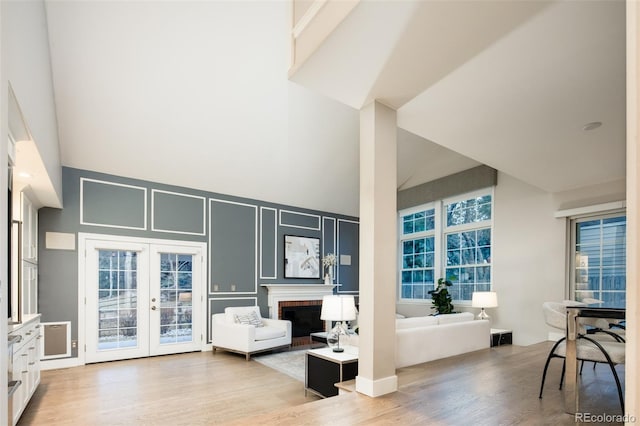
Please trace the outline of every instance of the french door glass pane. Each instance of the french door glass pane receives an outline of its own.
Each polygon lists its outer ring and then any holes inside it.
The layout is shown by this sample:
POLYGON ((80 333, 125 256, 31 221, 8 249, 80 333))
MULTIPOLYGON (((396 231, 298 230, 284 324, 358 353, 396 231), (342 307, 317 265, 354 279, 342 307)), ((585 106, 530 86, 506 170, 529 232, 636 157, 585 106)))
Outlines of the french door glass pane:
POLYGON ((137 311, 137 252, 133 251, 105 250, 99 250, 98 290, 98 350, 105 350, 134 347, 138 346, 137 311))
POLYGON ((167 344, 180 343, 193 341, 192 311, 193 307, 192 299, 193 279, 193 256, 173 253, 162 253, 160 265, 161 270, 160 297, 160 344, 167 344))

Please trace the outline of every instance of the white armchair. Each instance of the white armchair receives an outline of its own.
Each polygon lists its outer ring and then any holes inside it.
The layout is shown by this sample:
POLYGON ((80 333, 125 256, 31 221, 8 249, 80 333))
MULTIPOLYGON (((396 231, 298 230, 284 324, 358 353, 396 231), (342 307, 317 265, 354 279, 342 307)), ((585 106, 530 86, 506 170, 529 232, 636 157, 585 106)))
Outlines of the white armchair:
POLYGON ((290 321, 262 318, 258 306, 250 307, 227 307, 224 314, 213 314, 212 319, 212 336, 213 354, 219 349, 245 354, 247 362, 252 354, 283 347, 290 347, 292 340, 292 326, 290 321))

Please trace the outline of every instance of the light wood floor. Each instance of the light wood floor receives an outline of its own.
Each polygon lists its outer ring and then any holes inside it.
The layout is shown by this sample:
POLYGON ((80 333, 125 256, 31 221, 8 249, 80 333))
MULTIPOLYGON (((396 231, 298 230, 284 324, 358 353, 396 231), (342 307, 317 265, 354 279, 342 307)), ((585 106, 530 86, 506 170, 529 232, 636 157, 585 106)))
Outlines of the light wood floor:
MULTIPOLYGON (((215 424, 258 425, 346 425, 365 424, 430 425, 515 425, 575 425, 573 416, 564 413, 564 400, 558 386, 562 361, 552 359, 543 400, 538 399, 541 371, 551 343, 547 342, 527 347, 503 346, 398 370, 400 391, 378 398, 370 398, 355 392, 322 400, 310 394, 305 398, 303 383, 253 361, 245 362, 243 355, 205 352, 98 364, 43 372, 41 384, 18 425, 211 425, 215 424)), ((583 411, 595 414, 620 414, 615 385, 607 366, 599 365, 594 372, 590 365, 584 368, 581 393, 583 411)), ((624 366, 617 366, 619 374, 624 377, 624 366)))

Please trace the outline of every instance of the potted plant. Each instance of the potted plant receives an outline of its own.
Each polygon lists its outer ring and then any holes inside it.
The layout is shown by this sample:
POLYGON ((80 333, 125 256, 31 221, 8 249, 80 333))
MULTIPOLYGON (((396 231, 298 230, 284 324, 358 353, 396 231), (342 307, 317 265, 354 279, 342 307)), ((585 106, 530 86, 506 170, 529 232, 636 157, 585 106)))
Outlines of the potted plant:
POLYGON ((443 278, 439 278, 437 288, 428 292, 432 296, 432 300, 433 304, 432 309, 436 310, 435 314, 449 314, 453 312, 454 307, 453 307, 451 295, 449 293, 447 287, 452 285, 451 281, 447 280, 443 278))

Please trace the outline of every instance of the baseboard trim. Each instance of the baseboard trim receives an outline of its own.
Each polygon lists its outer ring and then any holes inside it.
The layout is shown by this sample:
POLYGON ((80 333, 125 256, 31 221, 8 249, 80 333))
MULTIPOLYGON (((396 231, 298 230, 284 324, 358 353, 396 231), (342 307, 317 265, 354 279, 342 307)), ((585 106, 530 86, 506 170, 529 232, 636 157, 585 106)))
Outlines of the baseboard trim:
POLYGON ((67 358, 51 360, 40 360, 40 370, 49 370, 67 368, 74 367, 82 365, 77 357, 72 358, 67 358))
POLYGON ((361 376, 356 376, 356 391, 371 397, 376 397, 397 391, 398 387, 398 380, 397 375, 391 376, 376 380, 372 380, 361 376))

